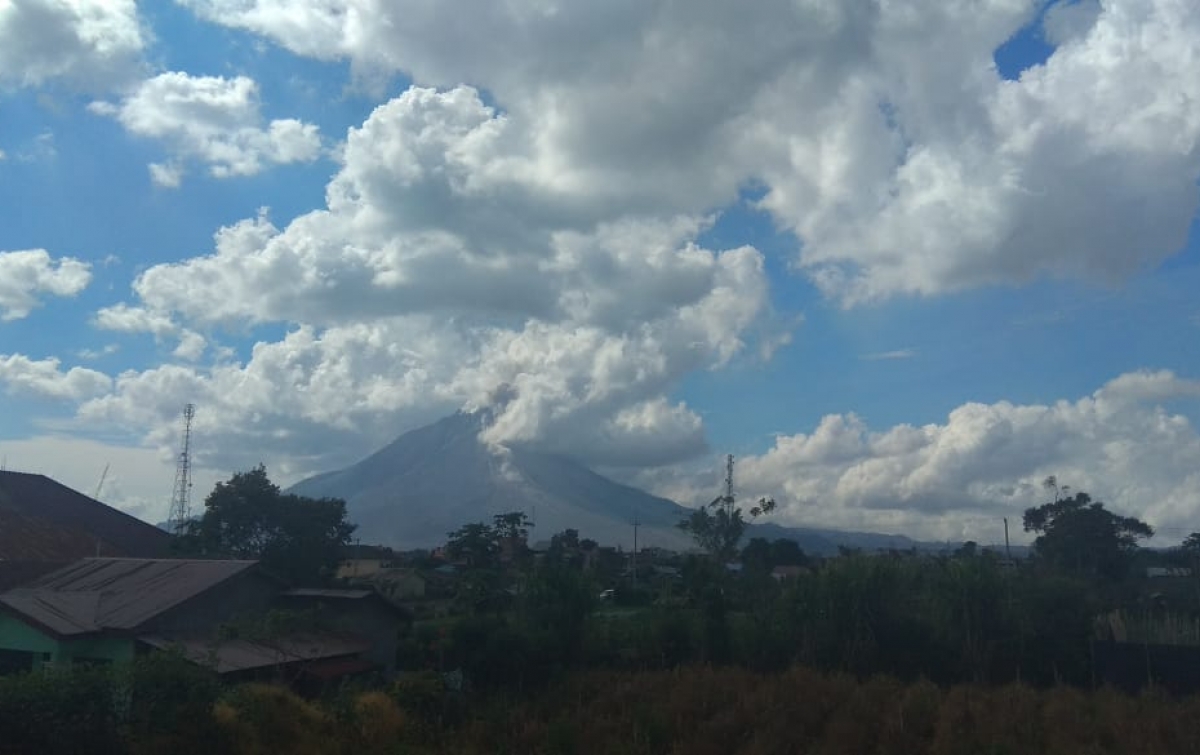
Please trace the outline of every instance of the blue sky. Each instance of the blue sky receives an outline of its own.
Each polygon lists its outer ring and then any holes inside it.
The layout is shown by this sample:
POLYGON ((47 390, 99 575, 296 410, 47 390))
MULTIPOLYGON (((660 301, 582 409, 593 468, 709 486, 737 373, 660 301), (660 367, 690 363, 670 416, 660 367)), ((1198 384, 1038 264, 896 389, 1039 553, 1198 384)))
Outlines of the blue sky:
POLYGON ((1200 225, 1196 224, 1200 147, 1195 77, 1183 61, 1200 50, 1200 12, 1168 1, 913 3, 907 18, 856 3, 804 10, 771 2, 749 14, 717 0, 686 10, 659 3, 616 4, 605 10, 520 2, 446 18, 439 9, 357 0, 310 4, 211 0, 150 4, 21 0, 1 6, 0 116, 0 277, 0 423, 0 452, 11 466, 47 472, 82 488, 112 464, 105 498, 151 520, 165 510, 181 405, 196 402, 200 486, 263 460, 284 482, 351 461, 405 430, 450 411, 490 404, 503 387, 513 390, 486 442, 551 447, 685 503, 704 499, 726 451, 742 456, 746 491, 777 495, 784 520, 952 538, 1037 500, 1039 479, 1053 473, 1173 532, 1200 522, 1200 347, 1200 225), (14 43, 55 39, 56 52, 14 43))

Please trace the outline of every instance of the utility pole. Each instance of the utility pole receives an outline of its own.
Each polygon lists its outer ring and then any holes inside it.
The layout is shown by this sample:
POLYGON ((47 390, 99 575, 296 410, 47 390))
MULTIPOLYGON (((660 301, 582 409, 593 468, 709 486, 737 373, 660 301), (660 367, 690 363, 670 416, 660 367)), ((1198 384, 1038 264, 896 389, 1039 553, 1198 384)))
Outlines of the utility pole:
POLYGON ((635 515, 633 523, 633 540, 632 563, 632 588, 636 594, 637 586, 638 546, 638 529, 641 523, 635 515))

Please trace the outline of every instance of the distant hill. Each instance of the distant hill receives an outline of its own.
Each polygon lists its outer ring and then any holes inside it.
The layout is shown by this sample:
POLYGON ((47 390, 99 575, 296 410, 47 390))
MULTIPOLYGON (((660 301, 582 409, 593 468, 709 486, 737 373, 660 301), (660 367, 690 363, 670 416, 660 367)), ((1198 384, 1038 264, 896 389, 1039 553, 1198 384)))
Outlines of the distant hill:
MULTIPOLYGON (((402 549, 423 548, 445 543, 447 533, 466 523, 489 520, 495 514, 521 509, 534 520, 533 542, 571 527, 604 545, 632 546, 633 520, 640 521, 639 546, 656 546, 680 550, 692 548, 692 541, 675 526, 691 511, 679 504, 603 477, 569 457, 515 449, 499 456, 477 439, 485 415, 460 413, 406 433, 371 456, 347 468, 311 477, 292 486, 288 492, 315 497, 329 496, 346 499, 351 520, 359 525, 357 536, 364 541, 402 549)), ((906 549, 923 545, 904 536, 783 527, 775 524, 753 525, 746 536, 795 539, 807 553, 834 554, 840 546, 868 549, 906 549)))

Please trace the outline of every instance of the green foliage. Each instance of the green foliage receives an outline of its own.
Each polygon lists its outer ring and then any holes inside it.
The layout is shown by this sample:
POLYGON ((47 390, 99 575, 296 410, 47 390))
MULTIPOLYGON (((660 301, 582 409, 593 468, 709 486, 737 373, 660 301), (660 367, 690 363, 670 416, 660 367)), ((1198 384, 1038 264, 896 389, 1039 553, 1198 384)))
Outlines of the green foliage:
POLYGON ((544 650, 549 653, 555 654, 565 663, 576 661, 582 646, 585 622, 596 607, 596 586, 585 574, 564 564, 547 561, 542 567, 535 570, 524 582, 520 602, 525 621, 537 631, 546 633, 552 638, 553 646, 544 650))
POLYGON ((498 538, 502 541, 506 540, 513 541, 524 541, 528 535, 529 518, 523 512, 517 511, 498 514, 493 517, 493 528, 498 538))
POLYGON ((7 753, 34 755, 77 755, 84 742, 88 752, 103 755, 122 752, 119 710, 120 689, 110 669, 103 667, 74 667, 60 670, 45 670, 0 678, 0 749, 7 753))
POLYGON ((222 751, 223 742, 213 724, 212 707, 220 690, 214 675, 176 655, 163 653, 141 657, 130 664, 111 666, 79 666, 0 677, 0 752, 34 755, 127 753, 131 755, 206 754, 222 751))
POLYGON ((221 733, 231 745, 230 755, 272 755, 276 753, 290 753, 294 755, 327 755, 337 752, 337 743, 342 740, 337 734, 333 717, 317 706, 301 699, 283 688, 264 684, 247 684, 235 688, 214 706, 212 715, 221 733))
POLYGON ((123 671, 130 691, 128 713, 125 723, 125 736, 129 742, 132 755, 206 755, 220 750, 224 743, 211 719, 212 708, 220 693, 220 685, 216 674, 205 668, 192 663, 177 653, 151 653, 136 660, 123 671))
POLYGON ((1039 533, 1034 544, 1037 555, 1056 568, 1082 576, 1117 579, 1126 573, 1130 557, 1140 539, 1148 538, 1155 534, 1150 526, 1135 518, 1120 516, 1106 510, 1101 502, 1093 502, 1088 494, 1080 492, 1069 498, 1056 498, 1053 502, 1027 509, 1024 514, 1024 530, 1039 533))
MULTIPOLYGON (((404 674, 386 689, 349 689, 322 701, 305 700, 280 687, 252 683, 221 691, 213 677, 176 657, 158 655, 124 668, 91 668, 0 678, 0 752, 22 755, 88 752, 113 755, 163 753, 346 755, 517 753, 759 755, 787 752, 955 755, 981 753, 1200 753, 1200 697, 1173 699, 1154 689, 1136 698, 1105 689, 1088 691, 1057 686, 1039 690, 1021 684, 937 686, 926 679, 906 681, 877 674, 861 679, 794 665, 762 674, 742 668, 689 665, 660 669, 579 671, 559 676, 532 690, 507 685, 492 687, 496 694, 475 694, 470 704, 437 673, 404 674)), ((499 638, 517 628, 471 618, 462 642, 483 643, 497 674, 519 674, 523 663, 536 663, 537 647, 508 660, 501 653, 515 649, 499 638)), ((863 564, 852 564, 839 578, 869 592, 905 575, 873 573, 863 564)), ((968 593, 983 588, 982 575, 947 572, 945 577, 968 593)), ((651 616, 674 622, 690 614, 675 610, 651 616)), ((649 636, 655 646, 666 646, 657 630, 649 636)))
POLYGON ((840 675, 824 675, 798 668, 783 673, 757 674, 734 668, 692 668, 653 672, 595 672, 573 676, 531 700, 509 699, 446 738, 436 753, 577 753, 581 755, 684 753, 699 755, 772 755, 776 753, 861 753, 869 755, 1022 755, 1030 753, 1150 754, 1200 752, 1200 700, 1170 700, 1152 693, 1135 699, 1105 690, 1089 693, 1061 688, 1039 691, 1017 684, 991 688, 960 686, 942 689, 924 680, 908 684, 884 676, 858 682, 840 675))
POLYGON ((495 568, 503 555, 519 561, 525 555, 526 547, 525 541, 528 535, 529 518, 522 512, 509 512, 495 515, 491 525, 481 522, 467 524, 448 534, 446 550, 451 557, 465 561, 468 566, 474 568, 495 568))
POLYGON ((257 559, 271 572, 296 584, 312 584, 331 579, 341 560, 342 550, 350 541, 355 526, 348 522, 345 501, 328 498, 317 499, 285 494, 268 478, 265 468, 261 465, 249 471, 235 473, 230 480, 218 483, 206 499, 204 513, 199 519, 188 523, 175 542, 176 550, 182 554, 222 558, 257 559))
POLYGON ((810 560, 795 541, 781 538, 770 541, 764 538, 752 538, 741 551, 740 560, 746 570, 753 573, 770 573, 776 566, 807 566, 810 560))
MULTIPOLYGON (((678 527, 692 536, 697 545, 715 559, 722 561, 731 561, 737 554, 739 545, 748 523, 745 519, 741 508, 737 507, 733 495, 719 496, 711 502, 692 511, 683 521, 679 522, 678 527)), ((750 510, 751 517, 755 518, 773 511, 776 504, 772 498, 762 498, 750 510)))
POLYGON ((448 534, 448 541, 446 545, 446 551, 452 558, 464 560, 468 566, 476 568, 488 568, 494 566, 500 551, 499 541, 493 528, 481 522, 467 524, 448 534))
POLYGON ((1200 556, 1200 532, 1193 532, 1187 536, 1181 545, 1181 549, 1195 557, 1200 556))

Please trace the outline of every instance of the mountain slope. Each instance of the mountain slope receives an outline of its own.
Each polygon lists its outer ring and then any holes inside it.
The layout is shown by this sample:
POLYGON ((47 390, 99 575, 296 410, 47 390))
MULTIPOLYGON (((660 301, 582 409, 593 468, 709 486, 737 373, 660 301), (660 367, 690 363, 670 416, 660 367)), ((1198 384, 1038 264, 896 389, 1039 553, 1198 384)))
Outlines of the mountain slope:
POLYGON ((611 481, 568 458, 517 450, 501 456, 493 453, 477 439, 481 417, 460 413, 405 434, 375 454, 346 469, 312 477, 293 486, 290 492, 311 496, 334 496, 346 499, 351 519, 359 525, 359 538, 403 548, 426 547, 442 543, 447 533, 466 523, 489 520, 493 514, 520 509, 536 521, 531 540, 542 539, 569 527, 603 543, 631 545, 633 519, 641 521, 640 544, 679 548, 687 546, 687 539, 674 527, 687 510, 672 502, 611 481))
MULTIPOLYGON (((680 550, 692 548, 691 540, 675 526, 691 511, 673 502, 607 479, 568 457, 516 449, 498 455, 477 439, 485 415, 459 413, 406 433, 382 449, 353 466, 309 478, 294 485, 288 492, 317 497, 326 496, 346 499, 351 520, 360 525, 356 535, 363 541, 405 549, 435 546, 445 542, 447 533, 467 523, 490 520, 493 514, 521 510, 533 519, 532 543, 571 527, 604 545, 632 546, 634 520, 640 522, 638 546, 657 546, 680 550)), ((919 544, 902 536, 790 528, 770 523, 751 526, 746 536, 795 539, 805 551, 816 554, 836 553, 838 545, 867 548, 909 548, 919 544)))

